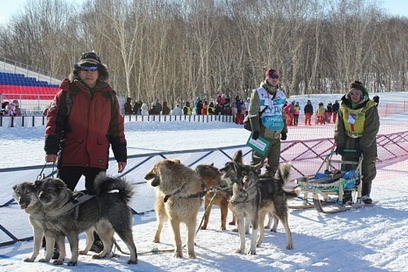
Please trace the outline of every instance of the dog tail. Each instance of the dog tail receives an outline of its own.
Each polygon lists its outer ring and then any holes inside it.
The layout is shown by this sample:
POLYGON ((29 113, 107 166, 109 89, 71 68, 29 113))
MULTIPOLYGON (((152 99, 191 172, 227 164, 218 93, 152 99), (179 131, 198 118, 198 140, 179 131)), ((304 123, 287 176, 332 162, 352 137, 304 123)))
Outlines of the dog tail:
POLYGON ((96 178, 94 182, 94 186, 95 194, 99 195, 103 193, 118 193, 120 194, 122 199, 123 199, 128 203, 132 197, 134 193, 134 191, 133 186, 124 180, 120 178, 109 176, 108 176, 104 173, 100 173, 96 178))
POLYGON ((284 191, 284 192, 287 198, 290 199, 295 198, 299 196, 301 191, 299 186, 293 186, 289 184, 289 176, 292 165, 291 161, 287 163, 281 164, 279 167, 278 173, 279 177, 279 183, 280 181, 283 187, 284 191))
POLYGON ((284 163, 280 164, 278 171, 279 180, 283 186, 289 181, 290 169, 291 171, 292 163, 290 162, 286 162, 288 163, 284 163))

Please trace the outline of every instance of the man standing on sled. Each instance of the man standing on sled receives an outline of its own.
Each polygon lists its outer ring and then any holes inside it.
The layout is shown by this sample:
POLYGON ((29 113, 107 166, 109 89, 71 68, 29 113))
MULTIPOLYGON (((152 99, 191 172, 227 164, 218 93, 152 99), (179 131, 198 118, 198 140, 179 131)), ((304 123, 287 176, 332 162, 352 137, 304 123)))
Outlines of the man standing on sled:
POLYGON ((283 107, 286 101, 286 96, 284 92, 280 90, 278 85, 279 81, 279 74, 277 70, 273 69, 270 69, 265 72, 265 80, 261 82, 259 89, 252 90, 248 112, 248 116, 252 129, 252 137, 255 141, 260 136, 266 139, 271 144, 264 157, 253 149, 251 165, 256 165, 265 159, 267 159, 265 175, 274 176, 279 166, 279 162, 281 150, 281 145, 280 140, 286 140, 288 132, 283 107))
MULTIPOLYGON (((362 201, 366 204, 371 204, 372 200, 370 197, 372 182, 376 176, 376 168, 377 148, 376 137, 380 126, 378 111, 375 102, 369 99, 368 93, 361 82, 357 81, 350 82, 348 93, 341 98, 340 107, 337 120, 335 127, 335 132, 334 136, 336 145, 336 154, 340 154, 343 161, 358 161, 359 157, 363 154, 362 169, 362 201), (355 152, 345 152, 345 149, 355 150, 355 152)), ((345 198, 350 197, 345 194, 345 198)))

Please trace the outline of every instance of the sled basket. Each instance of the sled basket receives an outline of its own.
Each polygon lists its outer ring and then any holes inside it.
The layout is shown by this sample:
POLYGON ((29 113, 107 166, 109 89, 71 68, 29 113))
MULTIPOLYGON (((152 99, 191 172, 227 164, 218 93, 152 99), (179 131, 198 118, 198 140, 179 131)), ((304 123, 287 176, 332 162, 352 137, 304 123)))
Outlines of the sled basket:
MULTIPOLYGON (((324 211, 322 207, 323 204, 338 204, 343 205, 343 198, 346 191, 349 196, 354 194, 354 199, 351 199, 352 202, 360 204, 361 200, 361 178, 362 180, 361 167, 364 156, 360 156, 358 161, 333 160, 334 151, 331 151, 325 158, 315 175, 299 177, 296 181, 303 194, 303 203, 302 207, 312 207, 309 201, 309 197, 313 197, 312 201, 315 207, 319 211, 324 211)), ((356 152, 353 150, 349 150, 346 152, 356 152)))

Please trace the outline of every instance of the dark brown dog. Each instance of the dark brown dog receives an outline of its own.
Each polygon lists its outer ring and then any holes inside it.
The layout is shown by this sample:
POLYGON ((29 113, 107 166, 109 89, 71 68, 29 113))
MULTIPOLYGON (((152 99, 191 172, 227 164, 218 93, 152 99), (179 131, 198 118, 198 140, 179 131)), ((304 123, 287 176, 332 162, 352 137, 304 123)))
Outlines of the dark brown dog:
POLYGON ((226 230, 226 224, 228 213, 228 209, 230 209, 232 216, 232 220, 229 225, 236 225, 236 220, 232 205, 229 203, 229 199, 232 195, 232 188, 228 186, 226 182, 221 179, 221 174, 218 169, 212 164, 201 164, 196 167, 195 171, 200 177, 201 181, 205 183, 207 189, 207 193, 204 198, 204 208, 205 212, 204 221, 200 229, 207 229, 208 224, 212 206, 213 204, 220 207, 221 215, 221 230, 226 230))

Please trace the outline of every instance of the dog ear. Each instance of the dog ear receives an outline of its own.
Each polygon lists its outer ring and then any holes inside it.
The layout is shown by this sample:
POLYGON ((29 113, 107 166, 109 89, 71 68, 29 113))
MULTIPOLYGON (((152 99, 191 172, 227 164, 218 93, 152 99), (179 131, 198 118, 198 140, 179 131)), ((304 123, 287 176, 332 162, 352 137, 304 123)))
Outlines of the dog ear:
POLYGON ((242 150, 239 150, 234 154, 233 161, 239 163, 243 163, 243 155, 242 150))
POLYGON ((36 180, 34 183, 35 186, 38 187, 36 186, 41 186, 43 182, 43 180, 36 180))
POLYGON ((178 159, 168 159, 167 161, 169 166, 172 166, 176 164, 181 164, 181 161, 178 159))

